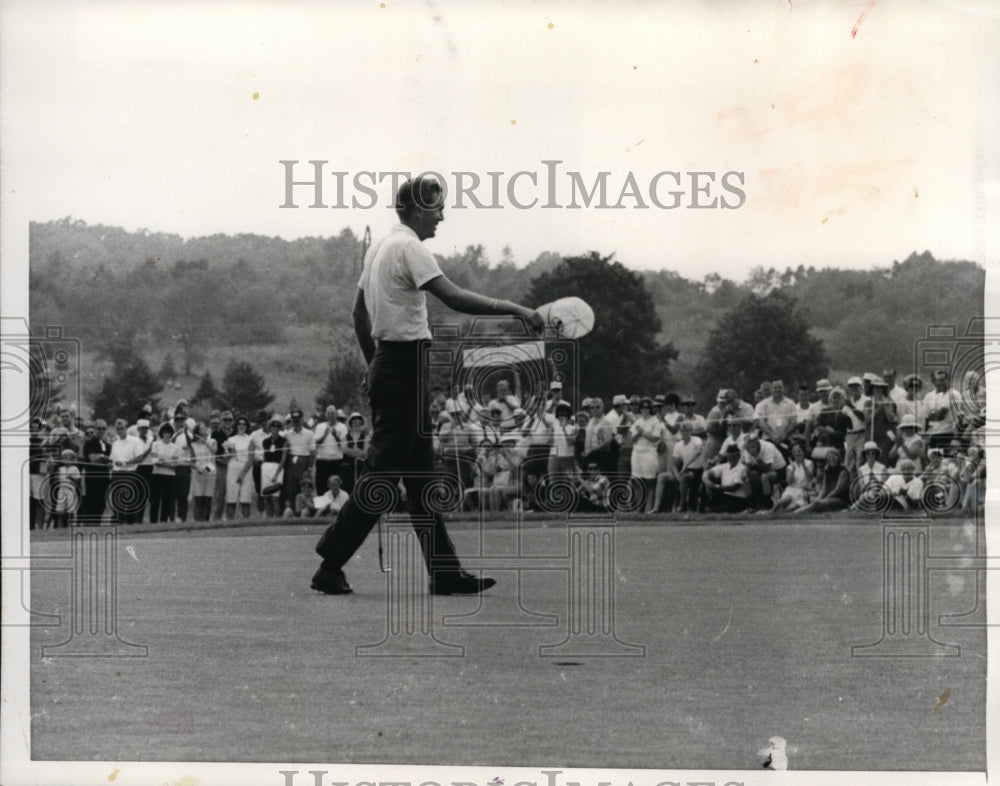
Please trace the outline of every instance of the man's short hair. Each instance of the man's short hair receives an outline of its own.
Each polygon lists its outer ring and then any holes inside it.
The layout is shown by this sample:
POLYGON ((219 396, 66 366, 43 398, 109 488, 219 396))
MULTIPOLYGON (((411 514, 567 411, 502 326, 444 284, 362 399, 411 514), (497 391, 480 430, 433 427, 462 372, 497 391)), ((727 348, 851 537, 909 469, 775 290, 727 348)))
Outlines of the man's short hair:
POLYGON ((428 176, 420 175, 415 178, 409 179, 400 186, 397 192, 394 206, 398 217, 402 220, 408 219, 416 207, 427 209, 441 207, 443 203, 443 189, 441 183, 435 178, 428 176))

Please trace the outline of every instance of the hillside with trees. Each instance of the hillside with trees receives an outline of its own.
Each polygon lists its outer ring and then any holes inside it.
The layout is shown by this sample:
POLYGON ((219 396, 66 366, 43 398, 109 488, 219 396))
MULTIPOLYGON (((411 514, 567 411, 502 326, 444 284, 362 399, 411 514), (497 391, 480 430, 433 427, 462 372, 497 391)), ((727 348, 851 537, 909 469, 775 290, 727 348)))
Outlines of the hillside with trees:
MULTIPOLYGON (((244 363, 280 410, 294 400, 305 409, 339 397, 338 405, 360 406, 359 356, 353 342, 351 312, 364 244, 349 228, 334 237, 289 240, 247 234, 188 238, 145 230, 134 232, 67 219, 29 225, 29 314, 33 335, 44 335, 45 326, 62 325, 64 334, 79 339, 82 350, 81 373, 86 413, 120 393, 131 402, 156 383, 160 402, 167 407, 181 395, 191 398, 209 376, 205 400, 225 400, 224 377, 232 363, 244 363), (143 385, 124 384, 123 375, 139 378, 143 385)), ((595 332, 580 344, 586 363, 585 383, 594 394, 675 389, 709 397, 725 369, 748 352, 731 354, 739 341, 753 343, 759 326, 787 316, 787 336, 818 349, 797 375, 811 383, 818 372, 845 373, 895 366, 903 373, 914 370, 915 344, 933 324, 956 324, 960 336, 970 318, 983 313, 985 270, 971 261, 939 261, 926 251, 872 270, 814 268, 806 259, 795 269, 754 268, 743 282, 711 274, 694 281, 671 270, 633 272, 628 263, 595 251, 568 259, 549 251, 526 263, 514 260, 508 247, 494 263, 478 245, 439 259, 443 269, 456 283, 498 297, 537 304, 571 292, 591 302, 599 316, 595 332), (747 315, 766 301, 772 308, 762 323, 747 315)), ((431 321, 467 321, 430 298, 431 321)), ((762 378, 776 372, 757 357, 749 370, 762 378)), ((760 341, 768 356, 784 352, 784 344, 760 341)), ((789 372, 789 385, 800 380, 789 372)))

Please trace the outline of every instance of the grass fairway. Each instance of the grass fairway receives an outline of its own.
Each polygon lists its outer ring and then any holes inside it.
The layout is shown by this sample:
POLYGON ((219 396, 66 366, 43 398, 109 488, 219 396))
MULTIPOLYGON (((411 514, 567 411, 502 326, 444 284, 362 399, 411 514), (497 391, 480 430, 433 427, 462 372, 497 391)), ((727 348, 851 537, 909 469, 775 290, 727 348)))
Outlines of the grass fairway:
MULTIPOLYGON (((31 578, 33 610, 64 615, 64 626, 33 629, 31 755, 36 759, 273 761, 720 769, 759 768, 755 754, 773 734, 787 738, 793 770, 985 770, 986 640, 983 628, 938 628, 938 615, 966 612, 975 607, 975 573, 959 570, 930 572, 930 635, 961 647, 960 656, 947 658, 851 658, 851 645, 876 642, 882 634, 882 528, 877 522, 754 522, 746 524, 622 522, 616 530, 614 626, 621 641, 645 646, 643 657, 541 657, 538 648, 567 638, 567 573, 564 555, 568 552, 566 525, 552 521, 522 529, 522 554, 552 569, 524 571, 520 577, 510 566, 490 571, 500 582, 486 597, 433 598, 430 628, 441 643, 464 646, 463 657, 356 657, 355 646, 382 642, 387 630, 386 578, 378 569, 375 539, 372 535, 347 569, 355 595, 329 598, 309 591, 320 526, 299 524, 192 532, 122 533, 118 542, 119 636, 149 648, 148 658, 40 658, 40 645, 62 642, 69 635, 70 572, 36 570, 31 578)), ((482 539, 470 525, 451 527, 460 554, 514 554, 517 530, 490 525, 482 539)), ((932 523, 931 554, 974 554, 975 530, 957 521, 932 523)), ((34 555, 68 554, 63 533, 44 534, 33 543, 34 555)))

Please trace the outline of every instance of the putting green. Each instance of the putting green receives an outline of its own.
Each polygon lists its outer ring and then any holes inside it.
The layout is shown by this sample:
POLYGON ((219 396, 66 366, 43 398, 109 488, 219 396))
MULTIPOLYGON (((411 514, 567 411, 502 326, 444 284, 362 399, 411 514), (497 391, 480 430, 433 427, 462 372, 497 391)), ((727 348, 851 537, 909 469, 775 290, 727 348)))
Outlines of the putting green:
MULTIPOLYGON (((912 636, 954 646, 953 657, 852 657, 852 646, 877 642, 883 633, 883 537, 880 523, 754 521, 737 526, 708 523, 696 527, 625 521, 614 530, 614 571, 594 603, 572 606, 570 585, 598 587, 601 563, 584 560, 590 579, 572 571, 566 524, 553 520, 519 530, 489 525, 481 535, 471 521, 452 527, 458 549, 470 565, 489 565, 499 583, 485 598, 424 596, 424 573, 380 573, 374 534, 346 569, 356 593, 347 597, 322 596, 309 589, 320 525, 299 523, 255 528, 118 534, 117 634, 124 641, 149 647, 146 658, 73 658, 39 650, 70 639, 71 559, 56 560, 31 575, 32 610, 63 615, 59 626, 33 628, 31 667, 31 746, 34 759, 284 761, 751 769, 761 766, 755 754, 774 734, 787 738, 791 769, 984 770, 986 645, 983 627, 943 627, 939 617, 977 610, 977 572, 961 567, 929 571, 927 629, 912 636), (411 612, 427 614, 423 630, 388 601, 389 581, 408 582, 416 589, 411 612), (539 650, 568 640, 563 649, 539 650)), ((930 555, 975 554, 975 529, 955 520, 930 522, 930 555)), ((63 533, 43 533, 31 546, 35 557, 65 557, 71 550, 63 533)))

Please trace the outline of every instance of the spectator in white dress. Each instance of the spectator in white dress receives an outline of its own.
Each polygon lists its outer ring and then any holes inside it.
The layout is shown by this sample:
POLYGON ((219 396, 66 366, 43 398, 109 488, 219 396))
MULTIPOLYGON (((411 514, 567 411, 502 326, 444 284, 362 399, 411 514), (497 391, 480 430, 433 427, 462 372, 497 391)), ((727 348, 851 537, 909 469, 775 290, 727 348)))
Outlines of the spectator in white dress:
POLYGON ((240 415, 235 420, 235 433, 226 440, 223 447, 228 457, 226 495, 226 516, 229 521, 235 520, 237 504, 244 519, 249 518, 254 494, 252 479, 250 475, 253 464, 253 443, 249 433, 250 422, 246 416, 240 415))
POLYGON ((653 414, 653 402, 649 397, 640 398, 638 414, 630 428, 632 443, 631 466, 631 476, 641 482, 644 488, 644 513, 652 513, 655 509, 655 491, 659 470, 659 453, 667 450, 667 431, 662 421, 653 414))

